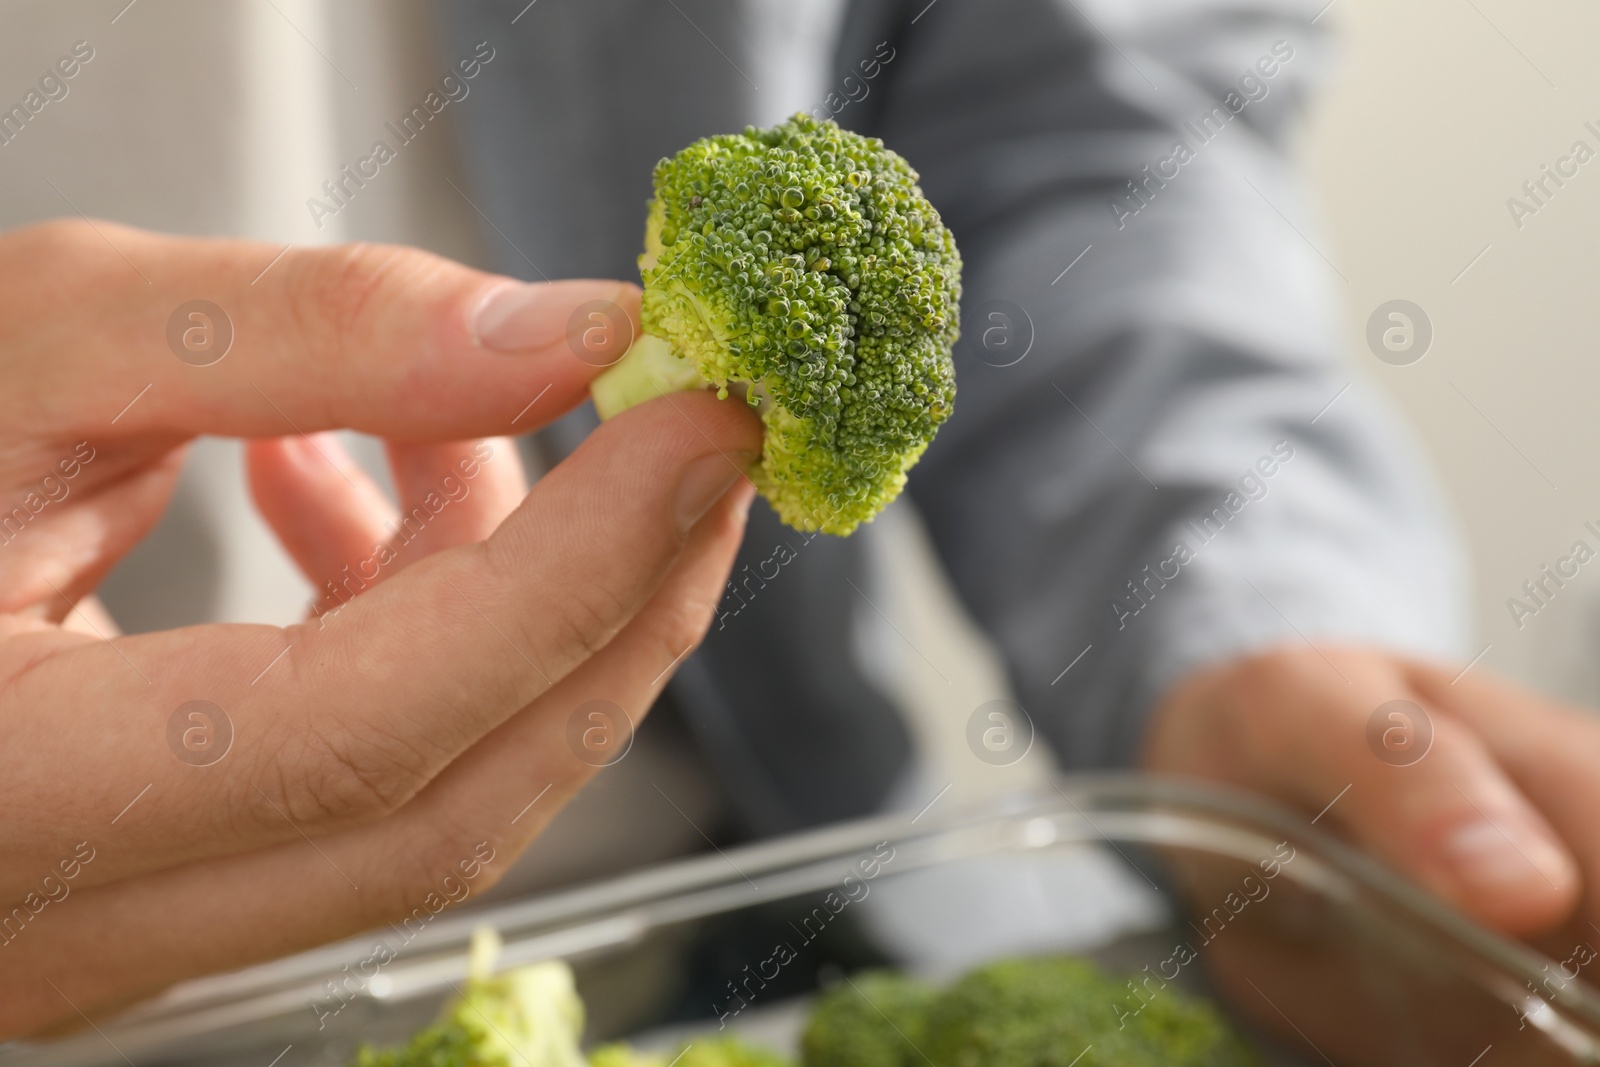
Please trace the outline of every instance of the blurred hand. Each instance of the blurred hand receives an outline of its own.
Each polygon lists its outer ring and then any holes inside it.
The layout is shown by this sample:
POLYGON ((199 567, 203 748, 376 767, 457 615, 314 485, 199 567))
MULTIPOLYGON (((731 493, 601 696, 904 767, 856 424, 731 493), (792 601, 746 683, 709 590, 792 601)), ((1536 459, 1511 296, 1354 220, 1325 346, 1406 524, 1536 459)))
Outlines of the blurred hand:
MULTIPOLYGON (((1155 713, 1147 738, 1144 762, 1153 770, 1212 779, 1270 795, 1313 814, 1327 810, 1321 819, 1470 916, 1505 933, 1526 936, 1549 932, 1568 919, 1594 936, 1586 921, 1600 919, 1600 747, 1600 719, 1473 671, 1466 672, 1364 648, 1299 647, 1270 651, 1192 676, 1176 687, 1155 713), (1381 704, 1408 700, 1425 713, 1426 721, 1402 706, 1386 709, 1368 729, 1381 704), (1421 749, 1430 722, 1432 746, 1421 749)), ((1561 959, 1572 942, 1555 941, 1561 959)))
POLYGON ((609 700, 637 719, 708 624, 740 537, 751 494, 740 467, 759 448, 760 424, 741 406, 698 395, 658 399, 611 420, 527 495, 511 443, 487 435, 532 429, 580 402, 598 365, 621 354, 631 337, 602 338, 590 364, 567 348, 567 322, 585 302, 610 301, 632 316, 638 291, 619 282, 512 283, 409 249, 364 246, 287 252, 255 243, 174 239, 101 223, 63 222, 0 235, 0 1038, 69 1022, 186 977, 250 963, 417 914, 487 887, 595 768, 568 745, 568 721, 587 700, 609 700), (173 488, 184 443, 200 433, 251 437, 250 473, 257 504, 325 598, 315 619, 297 626, 213 625, 122 638, 83 598, 157 519, 173 488), (322 432, 339 426, 388 437, 401 516, 322 432), (201 333, 169 342, 169 317, 196 298, 214 302, 227 318, 184 319, 201 333), (230 321, 234 340, 218 362, 207 346, 230 321), (195 700, 221 710, 195 718, 180 709, 195 700))

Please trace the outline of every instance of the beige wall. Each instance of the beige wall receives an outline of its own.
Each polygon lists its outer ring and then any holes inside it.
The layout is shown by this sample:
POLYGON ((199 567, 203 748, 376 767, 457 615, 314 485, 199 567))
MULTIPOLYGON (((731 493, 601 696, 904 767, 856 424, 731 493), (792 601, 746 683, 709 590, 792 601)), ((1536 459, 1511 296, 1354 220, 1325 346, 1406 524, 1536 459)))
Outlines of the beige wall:
POLYGON ((1327 213, 1324 250, 1350 282, 1344 289, 1352 358, 1400 402, 1446 485, 1469 538, 1476 583, 1477 649, 1491 645, 1481 663, 1600 705, 1600 558, 1587 565, 1519 629, 1505 603, 1545 564, 1555 565, 1580 538, 1600 551, 1600 536, 1582 528, 1588 519, 1600 530, 1600 428, 1595 417, 1600 369, 1593 357, 1600 306, 1600 135, 1583 128, 1588 119, 1600 130, 1600 76, 1591 55, 1600 34, 1600 8, 1556 0, 1337 0, 1326 15, 1344 41, 1338 75, 1316 111, 1304 156, 1327 213), (1408 367, 1383 364, 1365 346, 1366 321, 1375 307, 1396 297, 1411 300, 1426 310, 1436 334, 1426 357, 1408 367), (1598 154, 1534 213, 1517 226, 1505 201, 1571 151, 1579 139, 1598 154))

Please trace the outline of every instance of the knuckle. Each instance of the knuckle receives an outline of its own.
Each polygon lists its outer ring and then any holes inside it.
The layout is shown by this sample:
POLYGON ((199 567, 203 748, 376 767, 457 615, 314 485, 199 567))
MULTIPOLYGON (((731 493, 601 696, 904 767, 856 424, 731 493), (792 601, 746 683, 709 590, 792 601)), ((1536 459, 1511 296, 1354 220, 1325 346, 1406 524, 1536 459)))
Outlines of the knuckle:
POLYGON ((296 821, 325 826, 377 820, 392 814, 418 791, 428 779, 432 761, 416 746, 369 723, 328 725, 329 719, 323 718, 310 723, 303 734, 301 758, 294 760, 292 778, 287 766, 282 770, 287 780, 282 791, 289 816, 296 821))
POLYGON ((1481 738, 1467 725, 1456 721, 1445 715, 1434 715, 1430 717, 1431 733, 1431 742, 1428 754, 1439 764, 1454 765, 1470 762, 1474 763, 1487 761, 1491 759, 1481 738))
MULTIPOLYGON (((568 627, 561 613, 569 608, 565 597, 555 596, 539 606, 549 611, 518 610, 518 601, 505 595, 506 581, 501 563, 491 557, 491 542, 479 542, 453 549, 452 580, 437 590, 440 600, 434 605, 440 616, 469 631, 481 634, 481 640, 507 648, 508 654, 477 664, 469 680, 464 678, 452 692, 452 699, 470 708, 520 708, 546 687, 561 666, 547 662, 553 650, 558 657, 563 646, 552 643, 551 626, 555 627, 555 641, 560 642, 568 627)), ((434 560, 425 560, 415 565, 419 571, 434 564, 434 560)))
POLYGON ((358 243, 336 247, 305 257, 300 269, 290 273, 290 303, 304 342, 318 350, 331 346, 338 352, 375 334, 377 319, 388 302, 382 298, 405 284, 430 258, 424 253, 392 246, 358 243))
POLYGON ((22 246, 46 249, 58 255, 67 255, 106 248, 90 222, 80 217, 63 217, 40 222, 12 232, 6 240, 22 246))
POLYGON ((675 599, 660 605, 661 617, 658 627, 660 642, 670 661, 682 657, 691 648, 699 645, 704 638, 715 612, 716 602, 707 598, 687 597, 680 600, 675 599))
POLYGON ((1272 700, 1303 687, 1307 676, 1317 671, 1328 672, 1328 666, 1317 652, 1303 647, 1281 646, 1251 657, 1239 664, 1234 675, 1234 681, 1239 693, 1259 701, 1272 700))
MULTIPOLYGON (((99 231, 86 218, 70 217, 48 220, 6 233, 1 237, 7 254, 2 260, 8 292, 18 307, 29 307, 34 301, 22 293, 36 293, 39 299, 47 302, 52 293, 59 290, 81 293, 114 292, 129 282, 116 271, 128 271, 103 234, 118 228, 106 222, 99 231)), ((127 275, 137 281, 131 271, 127 275)))
POLYGON ((590 658, 604 648, 633 611, 612 591, 599 584, 585 586, 557 599, 557 609, 551 618, 556 630, 556 640, 563 651, 579 660, 590 658))

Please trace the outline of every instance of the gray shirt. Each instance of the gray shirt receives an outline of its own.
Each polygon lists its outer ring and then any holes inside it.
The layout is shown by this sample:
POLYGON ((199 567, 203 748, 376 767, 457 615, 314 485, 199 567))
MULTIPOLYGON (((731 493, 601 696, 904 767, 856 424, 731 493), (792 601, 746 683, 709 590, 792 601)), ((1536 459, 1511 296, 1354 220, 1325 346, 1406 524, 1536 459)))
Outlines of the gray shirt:
MULTIPOLYGON (((489 40, 498 52, 459 114, 475 202, 503 270, 525 277, 634 276, 651 164, 698 137, 775 119, 774 52, 820 91, 791 104, 882 138, 911 162, 959 241, 966 267, 956 409, 907 487, 967 608, 1000 649, 1020 705, 1067 767, 1130 764, 1151 706, 1186 671, 1276 644, 1344 640, 1439 656, 1459 653, 1465 615, 1459 551, 1412 445, 1388 410, 1342 359, 1333 271, 1286 156, 1295 117, 1328 56, 1315 0, 1156 0, 1141 4, 1035 0, 856 0, 829 17, 826 4, 796 4, 790 33, 767 0, 472 0, 439 6, 447 60, 489 40)), ((867 683, 849 628, 864 582, 871 527, 850 540, 795 535, 759 508, 711 637, 674 680, 672 698, 714 760, 752 828, 770 832, 857 813, 881 802, 909 756, 908 739, 889 704, 867 683)), ((578 416, 547 435, 547 448, 566 449, 591 425, 578 416)))

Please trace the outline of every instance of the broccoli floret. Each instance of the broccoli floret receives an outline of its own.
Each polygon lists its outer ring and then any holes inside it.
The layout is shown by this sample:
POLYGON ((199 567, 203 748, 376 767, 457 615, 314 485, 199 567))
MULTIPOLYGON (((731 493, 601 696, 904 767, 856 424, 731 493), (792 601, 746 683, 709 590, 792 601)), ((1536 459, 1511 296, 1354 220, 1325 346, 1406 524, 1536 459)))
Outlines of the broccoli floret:
POLYGON ((452 1020, 436 1024, 416 1034, 408 1044, 401 1048, 380 1050, 364 1045, 351 1062, 351 1067, 500 1067, 481 1056, 478 1030, 462 1026, 452 1020))
POLYGON ((360 1049, 351 1067, 588 1067, 579 1045, 584 1025, 584 1010, 567 963, 555 961, 536 964, 491 977, 500 942, 494 932, 481 928, 474 934, 469 978, 464 993, 446 1006, 439 1022, 417 1034, 405 1047, 389 1050, 360 1049))
POLYGON ((589 1067, 666 1067, 670 1064, 680 1067, 795 1067, 790 1061, 771 1051, 731 1037, 698 1039, 685 1045, 671 1058, 652 1053, 642 1052, 625 1043, 608 1044, 595 1049, 589 1056, 589 1067))
POLYGON ((699 1039, 686 1045, 677 1061, 678 1067, 795 1067, 790 1060, 764 1047, 751 1044, 738 1038, 730 1037, 699 1039))
MULTIPOLYGON (((1127 990, 1086 961, 1067 957, 1000 961, 971 972, 944 991, 891 972, 866 972, 818 999, 802 1036, 802 1067, 1150 1067, 1257 1067, 1258 1059, 1212 1005, 1167 987, 1142 1003, 1137 1013, 1126 1010, 1127 990)), ((360 1049, 351 1067, 798 1067, 784 1056, 733 1037, 696 1039, 670 1058, 622 1044, 602 1045, 586 1060, 578 1048, 585 1015, 567 965, 545 962, 490 978, 498 940, 482 930, 474 937, 472 973, 463 995, 447 1006, 440 1020, 397 1050, 360 1049)))
POLYGON ((1121 1026, 1116 1006, 1127 999, 1126 990, 1087 961, 1067 958, 1000 961, 970 973, 941 995, 930 1010, 924 1052, 937 1067, 1065 1067, 1076 1062, 1077 1067, 1252 1067, 1258 1060, 1212 1005, 1166 987, 1121 1026))
POLYGON ((766 429, 762 460, 752 478, 783 521, 800 530, 848 534, 899 495, 907 474, 952 410, 955 388, 951 349, 958 335, 961 262, 952 235, 923 195, 912 167, 881 143, 799 113, 779 126, 704 139, 656 165, 640 267, 644 285, 641 335, 620 362, 593 382, 593 396, 602 419, 667 392, 714 387, 723 399, 735 390, 761 411, 766 429))
POLYGON ((659 1055, 641 1051, 625 1043, 619 1042, 596 1047, 589 1055, 589 1067, 668 1067, 669 1060, 659 1055))
POLYGON ((923 1063, 918 1048, 923 1044, 927 1012, 938 992, 932 986, 889 970, 860 973, 819 998, 811 1014, 801 1038, 802 1067, 920 1067, 923 1063))

